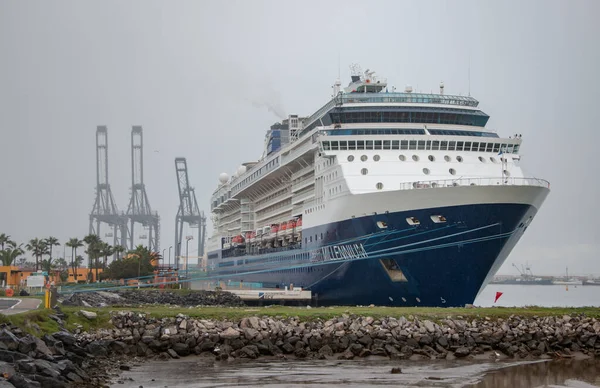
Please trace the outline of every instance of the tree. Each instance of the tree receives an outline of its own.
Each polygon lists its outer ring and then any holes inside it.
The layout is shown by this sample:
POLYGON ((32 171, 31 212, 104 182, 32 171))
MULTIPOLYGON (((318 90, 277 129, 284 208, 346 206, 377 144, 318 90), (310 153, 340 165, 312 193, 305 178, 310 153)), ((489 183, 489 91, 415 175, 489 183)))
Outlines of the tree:
POLYGON ((107 277, 113 279, 131 278, 150 275, 154 272, 155 268, 152 264, 153 261, 157 259, 157 253, 149 251, 146 247, 140 245, 134 250, 129 252, 120 260, 113 261, 109 266, 107 270, 107 277))
MULTIPOLYGON (((5 248, 5 244, 11 245, 11 243, 14 244, 14 242, 10 239, 10 235, 7 235, 3 233, 1 234, 0 235, 0 243, 1 249, 3 252, 5 248)), ((14 249, 14 246, 13 247, 14 249)))
POLYGON ((119 260, 121 256, 119 255, 126 251, 126 248, 124 246, 120 245, 117 245, 113 247, 114 254, 115 252, 117 256, 117 260, 119 260))
POLYGON ((4 250, 0 251, 0 258, 4 266, 10 266, 14 264, 12 263, 15 263, 19 256, 23 255, 24 253, 23 249, 21 247, 22 243, 20 246, 13 248, 8 248, 4 250))
MULTIPOLYGON (((84 237, 83 241, 87 244, 87 248, 86 252, 88 255, 88 263, 89 261, 88 269, 89 267, 88 275, 88 279, 90 279, 92 274, 92 270, 94 261, 99 257, 100 248, 102 243, 100 237, 94 234, 91 234, 84 237)), ((97 275, 96 278, 97 280, 97 275)))
POLYGON ((68 268, 68 264, 64 258, 59 258, 55 260, 55 266, 58 270, 62 272, 66 270, 68 268))
POLYGON ((52 257, 53 250, 53 246, 60 246, 60 243, 57 238, 51 236, 44 240, 49 249, 49 253, 45 254, 49 254, 48 265, 51 266, 53 258, 52 257))
POLYGON ((71 261, 71 265, 73 272, 73 273, 75 277, 77 267, 75 263, 75 258, 78 257, 77 254, 77 248, 85 246, 83 245, 84 241, 77 238, 71 238, 65 245, 71 248, 72 250, 71 261))
POLYGON ((37 238, 33 238, 26 246, 26 249, 32 252, 36 259, 35 266, 36 272, 39 268, 40 260, 43 255, 47 254, 48 248, 44 240, 41 240, 37 238))

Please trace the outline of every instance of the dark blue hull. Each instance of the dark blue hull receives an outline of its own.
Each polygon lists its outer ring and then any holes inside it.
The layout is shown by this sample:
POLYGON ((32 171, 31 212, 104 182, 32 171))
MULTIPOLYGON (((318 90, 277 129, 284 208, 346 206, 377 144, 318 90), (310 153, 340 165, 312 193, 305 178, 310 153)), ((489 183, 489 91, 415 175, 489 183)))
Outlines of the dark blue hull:
MULTIPOLYGON (((243 275, 229 274, 224 280, 277 284, 281 287, 291 284, 311 290, 315 304, 321 305, 362 305, 415 306, 462 306, 473 303, 480 290, 491 278, 506 258, 527 227, 537 210, 534 206, 520 204, 479 204, 417 210, 359 217, 302 230, 306 239, 305 249, 310 250, 350 240, 354 243, 360 243, 368 254, 367 258, 333 262, 321 262, 311 267, 291 269, 284 263, 273 271, 243 275), (409 225, 406 217, 414 217, 420 221, 419 225, 409 225), (445 222, 435 223, 430 216, 443 215, 445 222)), ((234 268, 240 273, 251 271, 241 265, 234 268)))

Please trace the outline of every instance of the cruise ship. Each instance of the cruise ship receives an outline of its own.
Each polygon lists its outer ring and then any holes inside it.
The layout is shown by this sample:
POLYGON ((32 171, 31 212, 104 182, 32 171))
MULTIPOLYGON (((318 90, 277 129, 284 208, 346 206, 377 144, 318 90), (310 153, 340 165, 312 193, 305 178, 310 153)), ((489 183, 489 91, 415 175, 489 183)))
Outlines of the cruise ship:
POLYGON ((241 163, 235 174, 222 173, 211 199, 213 234, 207 242, 206 272, 210 278, 247 286, 266 288, 300 287, 310 291, 314 303, 321 305, 461 306, 473 303, 477 295, 491 280, 528 227, 550 191, 548 181, 526 175, 521 166, 521 134, 502 137, 494 130, 486 127, 489 118, 474 97, 445 94, 443 82, 437 94, 418 93, 408 86, 400 93, 369 70, 363 71, 355 65, 348 86, 343 88, 339 79, 334 83, 331 99, 310 116, 291 115, 267 129, 263 156, 258 160, 241 163))

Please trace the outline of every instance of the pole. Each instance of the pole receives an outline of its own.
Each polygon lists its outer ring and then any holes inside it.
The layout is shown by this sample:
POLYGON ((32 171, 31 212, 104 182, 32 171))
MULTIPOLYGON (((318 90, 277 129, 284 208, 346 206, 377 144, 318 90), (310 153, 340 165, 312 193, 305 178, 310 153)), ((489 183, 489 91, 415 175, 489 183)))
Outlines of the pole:
POLYGON ((186 273, 186 280, 188 277, 188 266, 189 252, 188 250, 190 238, 186 238, 186 261, 185 265, 186 273))
POLYGON ((171 266, 171 252, 172 246, 170 246, 169 249, 169 258, 168 260, 169 270, 171 266))
POLYGON ((140 288, 140 283, 141 265, 141 257, 142 256, 138 255, 138 272, 137 287, 138 291, 140 288))
POLYGON ((163 267, 164 265, 164 260, 166 248, 164 249, 163 250, 162 255, 163 263, 163 267))

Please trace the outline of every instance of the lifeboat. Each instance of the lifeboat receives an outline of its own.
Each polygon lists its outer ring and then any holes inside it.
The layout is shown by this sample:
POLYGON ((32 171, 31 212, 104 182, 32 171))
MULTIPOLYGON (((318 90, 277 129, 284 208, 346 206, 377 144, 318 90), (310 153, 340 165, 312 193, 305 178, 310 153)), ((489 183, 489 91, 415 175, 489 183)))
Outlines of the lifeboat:
POLYGON ((273 224, 271 225, 271 229, 270 231, 272 235, 274 235, 278 233, 279 229, 279 224, 273 224))
POLYGON ((298 218, 296 222, 296 231, 299 232, 302 230, 302 218, 298 218))
POLYGON ((282 222, 284 223, 281 223, 279 232, 284 235, 287 234, 287 225, 288 223, 286 222, 282 222))

